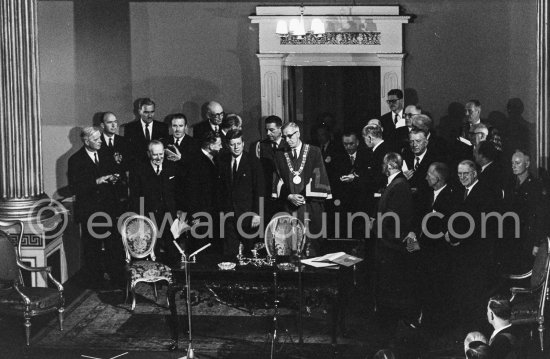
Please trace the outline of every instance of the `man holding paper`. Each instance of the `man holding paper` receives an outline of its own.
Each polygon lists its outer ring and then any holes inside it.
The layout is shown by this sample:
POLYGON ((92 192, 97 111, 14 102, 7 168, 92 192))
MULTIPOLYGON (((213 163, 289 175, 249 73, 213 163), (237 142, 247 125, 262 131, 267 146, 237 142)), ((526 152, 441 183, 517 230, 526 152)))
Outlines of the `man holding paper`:
POLYGON ((272 196, 284 202, 285 210, 289 213, 294 214, 306 225, 308 242, 306 246, 306 253, 314 257, 320 250, 319 238, 322 232, 322 214, 324 210, 324 200, 332 198, 330 184, 319 148, 302 142, 298 125, 294 121, 284 125, 282 138, 288 143, 289 149, 283 152, 277 152, 275 159, 276 170, 274 177, 272 196))

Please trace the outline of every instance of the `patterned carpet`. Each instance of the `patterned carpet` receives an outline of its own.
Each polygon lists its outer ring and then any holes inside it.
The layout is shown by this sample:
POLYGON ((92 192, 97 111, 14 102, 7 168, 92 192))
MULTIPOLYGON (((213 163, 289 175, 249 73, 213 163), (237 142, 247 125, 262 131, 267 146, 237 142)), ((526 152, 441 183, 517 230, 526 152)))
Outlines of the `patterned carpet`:
MULTIPOLYGON (((166 306, 165 287, 159 290, 159 300, 155 303, 151 285, 138 285, 137 307, 133 315, 129 310, 129 304, 124 304, 122 291, 95 292, 88 289, 66 309, 64 331, 59 331, 56 320, 32 337, 32 346, 37 347, 59 349, 116 349, 124 351, 165 351, 171 342, 169 323, 169 312, 166 306)), ((272 309, 256 309, 251 313, 215 302, 202 301, 193 307, 193 342, 196 353, 200 353, 202 358, 256 357, 269 357, 269 335, 272 324, 272 309)), ((323 309, 319 308, 306 316, 304 322, 304 344, 298 351, 298 346, 294 344, 298 341, 297 318, 294 311, 282 308, 279 324, 281 329, 279 333, 279 343, 276 347, 281 357, 296 358, 325 358, 333 357, 328 320, 323 309)), ((355 339, 339 339, 338 351, 341 358, 363 358, 368 343, 355 339)), ((180 349, 188 346, 187 334, 182 331, 187 318, 180 314, 180 349)), ((178 313, 185 314, 184 301, 177 296, 178 313)))

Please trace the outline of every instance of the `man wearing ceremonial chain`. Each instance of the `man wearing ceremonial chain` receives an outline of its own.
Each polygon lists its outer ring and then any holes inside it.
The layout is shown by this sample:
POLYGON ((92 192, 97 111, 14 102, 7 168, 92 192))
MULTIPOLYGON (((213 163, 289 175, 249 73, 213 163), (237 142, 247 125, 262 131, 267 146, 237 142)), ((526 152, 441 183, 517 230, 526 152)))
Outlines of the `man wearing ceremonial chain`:
POLYGON ((300 138, 300 129, 296 123, 291 122, 284 125, 282 129, 282 137, 290 147, 285 151, 277 152, 275 158, 276 171, 274 175, 273 190, 273 197, 278 198, 283 201, 285 210, 292 214, 296 213, 297 217, 307 226, 307 236, 306 251, 309 256, 314 256, 319 253, 322 228, 322 215, 324 211, 324 200, 332 198, 329 181, 323 161, 321 152, 319 148, 302 142, 300 138))

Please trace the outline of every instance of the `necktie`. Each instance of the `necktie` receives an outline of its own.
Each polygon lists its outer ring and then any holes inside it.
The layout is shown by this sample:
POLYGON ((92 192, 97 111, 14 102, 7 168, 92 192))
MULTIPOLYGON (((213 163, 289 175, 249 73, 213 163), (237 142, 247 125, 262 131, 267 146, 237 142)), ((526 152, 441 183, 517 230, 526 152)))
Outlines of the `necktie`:
POLYGON ((179 147, 181 142, 181 139, 177 139, 176 142, 176 146, 179 147))
POLYGON ((394 121, 394 125, 398 122, 399 118, 399 114, 395 114, 394 121))
POLYGON ((145 133, 146 141, 149 142, 151 141, 151 137, 149 129, 149 124, 146 124, 145 131, 145 133))
POLYGON ((420 158, 418 156, 416 157, 415 158, 414 171, 416 171, 417 170, 419 166, 420 158))
POLYGON ((237 160, 235 159, 233 160, 232 175, 232 181, 234 182, 237 178, 237 160))
POLYGON ((275 152, 277 149, 277 143, 273 142, 272 144, 272 148, 275 152))
POLYGON ((160 166, 158 165, 156 165, 156 174, 159 175, 160 173, 160 166))
POLYGON ((464 192, 464 196, 463 198, 465 201, 469 193, 469 189, 466 188, 464 192))
POLYGON ((296 149, 293 149, 293 160, 296 161, 297 157, 297 153, 296 149))
POLYGON ((355 157, 352 155, 350 155, 350 160, 353 167, 355 161, 355 157))
POLYGON ((94 161, 95 165, 98 165, 99 163, 98 159, 97 152, 94 152, 94 161))
POLYGON ((113 137, 109 138, 109 147, 112 148, 113 148, 113 142, 112 138, 113 137))

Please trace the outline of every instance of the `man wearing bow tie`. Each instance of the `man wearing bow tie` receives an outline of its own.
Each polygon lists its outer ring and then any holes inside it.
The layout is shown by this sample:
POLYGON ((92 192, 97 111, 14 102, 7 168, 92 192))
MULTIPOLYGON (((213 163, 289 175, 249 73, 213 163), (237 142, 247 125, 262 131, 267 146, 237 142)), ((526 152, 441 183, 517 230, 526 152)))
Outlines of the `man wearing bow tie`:
POLYGON ((225 219, 224 228, 225 232, 224 241, 224 255, 235 256, 238 252, 239 244, 243 243, 245 252, 249 252, 253 247, 254 241, 257 236, 252 237, 255 230, 259 226, 261 218, 260 199, 264 197, 264 190, 263 175, 260 162, 256 157, 245 152, 242 131, 237 129, 227 132, 226 137, 230 153, 221 155, 220 162, 222 204, 221 209, 225 214, 233 212, 234 216, 225 219), (255 215, 250 215, 251 211, 255 215))

